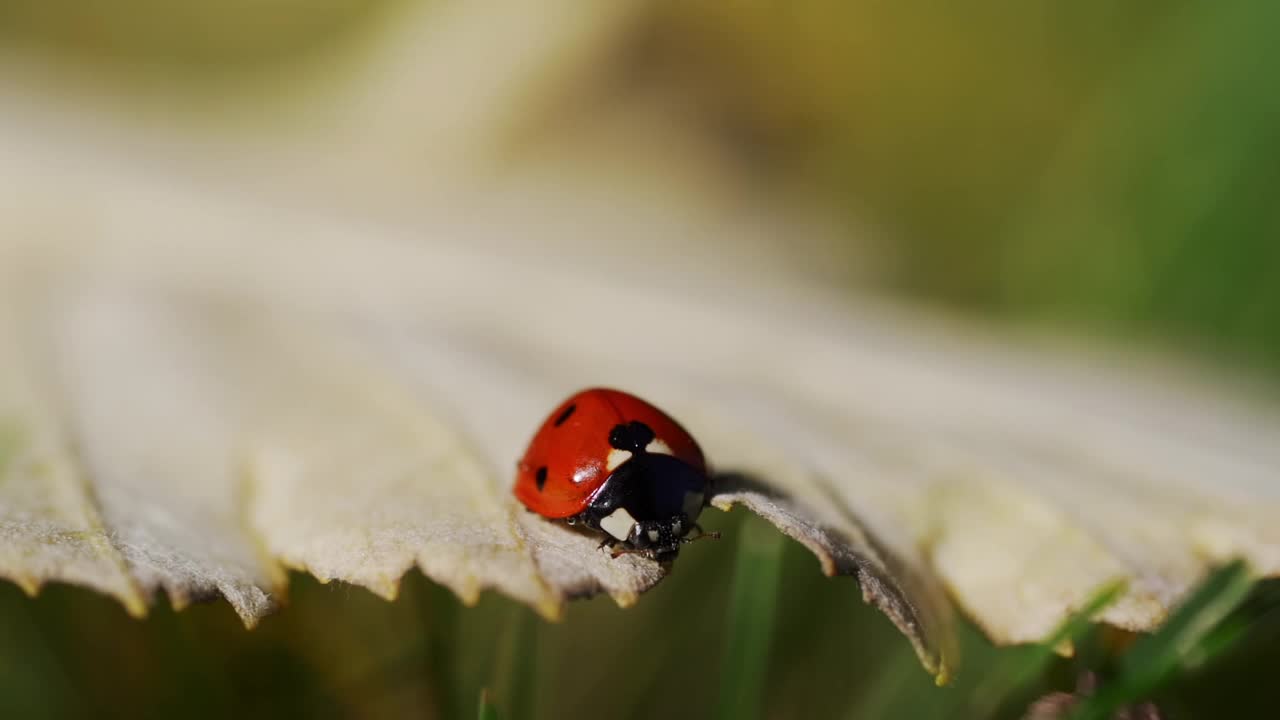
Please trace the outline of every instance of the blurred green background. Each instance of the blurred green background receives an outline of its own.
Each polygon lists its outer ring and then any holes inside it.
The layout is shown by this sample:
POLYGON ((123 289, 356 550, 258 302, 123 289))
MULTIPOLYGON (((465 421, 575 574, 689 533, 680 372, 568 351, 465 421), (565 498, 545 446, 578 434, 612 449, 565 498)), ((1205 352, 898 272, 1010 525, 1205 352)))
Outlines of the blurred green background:
MULTIPOLYGON (((854 238, 838 282, 1033 328, 1052 327, 1176 347, 1239 371, 1275 377, 1280 370, 1280 211, 1273 197, 1280 177, 1280 46, 1274 40, 1280 6, 1263 1, 1074 3, 660 3, 645 7, 618 40, 617 68, 599 82, 661 86, 753 183, 801 190, 872 233, 854 238)), ((398 601, 388 604, 359 589, 321 585, 295 574, 287 609, 247 633, 223 602, 173 613, 162 602, 149 619, 136 623, 108 599, 65 587, 49 587, 35 601, 0 583, 0 716, 189 716, 472 717, 481 687, 489 687, 504 717, 705 717, 714 716, 725 671, 736 552, 768 532, 759 521, 712 513, 727 540, 690 547, 669 579, 626 612, 601 599, 575 604, 560 625, 541 624, 527 611, 492 595, 470 610, 411 572, 398 601)), ((96 92, 174 87, 206 108, 275 72, 315 87, 412 3, 274 0, 182 6, 153 1, 4 0, 0 5, 0 41, 6 50, 71 68, 90 67, 96 92)), ((734 617, 774 628, 760 687, 763 717, 969 717, 987 712, 977 688, 1021 661, 1018 649, 993 650, 972 628, 964 628, 964 665, 955 687, 935 689, 891 624, 864 604, 852 580, 823 578, 809 554, 788 541, 781 548, 773 614, 766 603, 734 617)), ((1267 589, 1247 609, 1251 629, 1212 660, 1180 675, 1162 694, 1174 717, 1264 716, 1272 711, 1280 629, 1267 589)), ((990 712, 1014 718, 1037 693, 1073 687, 1080 665, 1056 659, 1028 685, 1005 689, 990 712)))
POLYGON ((1273 198, 1280 150, 1280 90, 1274 80, 1278 52, 1271 38, 1280 10, 1267 2, 1133 2, 1129 3, 866 3, 835 10, 822 3, 696 3, 673 10, 677 51, 698 58, 700 88, 723 101, 725 115, 750 118, 753 133, 798 171, 817 178, 835 202, 888 229, 880 283, 945 304, 1025 321, 1049 321, 1192 345, 1199 351, 1267 368, 1280 368, 1279 212, 1273 198))

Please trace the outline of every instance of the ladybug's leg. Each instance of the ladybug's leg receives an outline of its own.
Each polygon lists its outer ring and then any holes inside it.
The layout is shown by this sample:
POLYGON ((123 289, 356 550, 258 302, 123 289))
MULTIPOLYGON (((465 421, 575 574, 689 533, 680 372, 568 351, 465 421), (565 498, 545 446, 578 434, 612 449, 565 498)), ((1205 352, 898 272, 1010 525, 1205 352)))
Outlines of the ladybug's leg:
POLYGON ((636 548, 624 545, 620 543, 616 543, 610 548, 611 557, 615 559, 624 555, 640 555, 652 559, 654 554, 654 550, 647 548, 636 548))
POLYGON ((616 558, 622 555, 642 553, 646 551, 630 547, 609 537, 605 537, 597 547, 597 550, 608 548, 612 558, 616 558))

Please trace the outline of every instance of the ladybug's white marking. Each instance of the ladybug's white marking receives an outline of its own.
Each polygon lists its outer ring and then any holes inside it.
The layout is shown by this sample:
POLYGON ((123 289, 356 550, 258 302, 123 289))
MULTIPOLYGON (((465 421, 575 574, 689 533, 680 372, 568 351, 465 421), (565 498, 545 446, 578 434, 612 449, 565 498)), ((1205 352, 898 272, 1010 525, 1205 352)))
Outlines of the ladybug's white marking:
POLYGON ((632 451, 614 448, 609 453, 606 460, 606 467, 607 471, 611 472, 632 457, 632 451))
POLYGON ((693 519, 697 518, 701 511, 704 501, 704 497, 703 493, 697 492, 686 492, 683 500, 682 507, 683 512, 688 518, 693 519))
POLYGON ((674 454, 669 445, 662 440, 655 438, 645 448, 648 453, 655 454, 673 455, 674 454))
POLYGON ((635 520, 625 508, 618 508, 611 514, 601 519, 600 524, 601 528, 615 538, 621 541, 625 541, 629 536, 631 531, 635 524, 635 520))

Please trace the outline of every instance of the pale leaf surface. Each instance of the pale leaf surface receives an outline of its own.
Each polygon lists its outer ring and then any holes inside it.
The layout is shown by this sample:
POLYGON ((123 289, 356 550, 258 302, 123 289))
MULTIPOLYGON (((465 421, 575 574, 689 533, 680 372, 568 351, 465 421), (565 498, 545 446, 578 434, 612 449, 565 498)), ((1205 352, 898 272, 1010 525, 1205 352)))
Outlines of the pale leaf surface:
MULTIPOLYGON (((144 612, 144 604, 119 552, 110 539, 58 416, 59 403, 32 352, 32 342, 10 292, 0 302, 0 576, 15 582, 29 593, 35 593, 43 583, 51 580, 82 584, 117 597, 134 615, 144 612)), ((5 287, 12 289, 17 280, 0 271, 5 287)))
POLYGON ((201 344, 202 327, 168 303, 142 304, 109 293, 66 291, 28 311, 47 329, 52 369, 66 398, 69 430, 74 436, 114 545, 120 550, 138 584, 148 592, 163 588, 177 608, 216 593, 225 596, 248 625, 273 608, 272 591, 281 583, 243 524, 239 458, 235 452, 239 427, 231 409, 241 388, 230 391, 208 380, 215 358, 201 344))

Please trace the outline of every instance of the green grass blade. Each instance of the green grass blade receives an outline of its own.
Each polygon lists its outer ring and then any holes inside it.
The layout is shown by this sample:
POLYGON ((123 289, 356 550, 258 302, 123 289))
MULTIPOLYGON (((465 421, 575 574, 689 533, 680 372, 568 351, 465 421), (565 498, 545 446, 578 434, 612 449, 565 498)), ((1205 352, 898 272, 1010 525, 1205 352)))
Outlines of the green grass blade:
POLYGON ((867 691, 857 696, 845 716, 849 720, 857 720, 896 717, 904 707, 910 705, 916 709, 911 701, 920 698, 920 664, 915 652, 904 644, 886 648, 884 660, 875 670, 876 678, 867 691))
POLYGON ((1071 616, 1053 633, 1041 643, 1033 648, 1035 656, 1047 660, 1051 658, 1056 648, 1066 642, 1079 640, 1089 629, 1094 617, 1121 597, 1127 588, 1127 583, 1121 580, 1106 584, 1095 593, 1081 610, 1071 616))
POLYGON ((1239 637, 1236 633, 1222 633, 1220 627, 1229 614, 1247 598, 1252 585, 1250 574, 1244 563, 1237 561, 1221 568, 1211 574, 1173 614, 1155 634, 1138 641, 1122 661, 1118 676, 1108 681, 1097 694, 1085 700, 1072 716, 1076 720, 1103 720, 1110 717, 1121 707, 1147 699, 1179 669, 1204 659, 1209 653, 1223 649, 1223 637, 1239 637))
POLYGON ((479 696, 478 711, 477 716, 479 720, 500 720, 500 716, 496 709, 489 700, 487 689, 482 689, 479 696))
POLYGON ((966 713, 966 717, 990 717, 1014 693, 1028 685, 1049 666, 1058 647, 1068 642, 1076 643, 1088 632, 1095 616, 1122 596, 1127 586, 1124 581, 1116 581, 1104 585, 1090 597, 1083 608, 1072 615, 1040 643, 1007 655, 985 674, 983 681, 973 690, 966 713))
POLYGON ((463 690, 455 670, 461 654, 458 636, 458 602, 452 592, 440 585, 430 582, 422 596, 422 611, 425 618, 426 632, 422 642, 429 670, 429 683, 437 703, 436 709, 441 717, 459 717, 470 701, 469 694, 463 690))
POLYGON ((720 695, 717 716, 720 720, 754 720, 762 715, 762 697, 776 614, 777 591, 782 565, 784 537, 773 528, 758 522, 748 522, 741 526, 731 599, 727 620, 727 640, 721 666, 720 695))
POLYGON ((513 604, 503 631, 491 681, 507 715, 512 720, 528 720, 535 717, 537 709, 536 687, 538 619, 528 608, 513 604))

